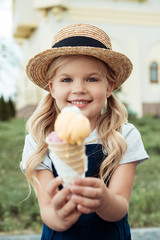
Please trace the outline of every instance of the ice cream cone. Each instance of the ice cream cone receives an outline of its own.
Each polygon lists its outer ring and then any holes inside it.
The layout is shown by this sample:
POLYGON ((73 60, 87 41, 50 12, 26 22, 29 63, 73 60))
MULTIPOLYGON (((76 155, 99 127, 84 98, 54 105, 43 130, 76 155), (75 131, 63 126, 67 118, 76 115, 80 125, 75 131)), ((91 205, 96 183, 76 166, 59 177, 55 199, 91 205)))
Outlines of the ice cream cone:
POLYGON ((62 177, 64 182, 63 185, 65 186, 72 182, 75 177, 79 176, 84 178, 88 163, 88 159, 85 153, 84 139, 89 135, 90 131, 90 122, 86 117, 82 115, 81 111, 76 107, 65 107, 58 116, 55 122, 54 127, 55 131, 50 133, 46 139, 46 142, 50 151, 50 157, 56 170, 58 175, 62 177))
POLYGON ((73 145, 65 143, 53 143, 47 142, 48 144, 49 150, 52 152, 66 164, 72 168, 77 174, 81 176, 85 171, 85 162, 86 158, 85 153, 85 145, 82 144, 80 145, 75 144, 73 145))

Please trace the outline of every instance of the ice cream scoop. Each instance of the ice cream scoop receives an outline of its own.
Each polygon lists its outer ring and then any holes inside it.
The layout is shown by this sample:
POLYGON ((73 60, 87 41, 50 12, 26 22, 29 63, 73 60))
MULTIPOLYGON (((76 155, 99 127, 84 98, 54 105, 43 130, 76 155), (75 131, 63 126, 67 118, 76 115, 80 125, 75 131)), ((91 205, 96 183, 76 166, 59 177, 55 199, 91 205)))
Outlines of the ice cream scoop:
POLYGON ((54 143, 60 143, 63 141, 57 136, 56 132, 52 131, 48 136, 48 141, 54 143))
POLYGON ((72 144, 76 144, 80 145, 84 140, 90 133, 91 129, 90 128, 90 123, 87 117, 84 116, 78 108, 74 106, 75 107, 68 107, 64 108, 60 114, 58 116, 55 123, 55 132, 57 133, 58 137, 67 143, 72 144))

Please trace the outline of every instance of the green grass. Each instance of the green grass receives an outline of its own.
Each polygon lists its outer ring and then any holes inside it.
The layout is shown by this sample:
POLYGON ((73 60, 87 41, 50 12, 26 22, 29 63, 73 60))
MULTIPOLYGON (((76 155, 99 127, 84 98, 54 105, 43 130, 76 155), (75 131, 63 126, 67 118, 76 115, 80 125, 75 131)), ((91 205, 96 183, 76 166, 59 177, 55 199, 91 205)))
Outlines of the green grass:
POLYGON ((141 134, 145 148, 150 158, 148 160, 137 167, 134 186, 131 197, 129 215, 129 220, 132 227, 146 227, 150 226, 155 227, 160 226, 160 204, 159 206, 160 198, 160 140, 160 118, 155 118, 148 117, 140 119, 132 120, 132 123, 137 127, 141 134))
MULTIPOLYGON (((28 196, 28 185, 24 176, 19 169, 24 142, 25 130, 25 119, 13 119, 8 122, 0 122, 0 232, 10 232, 17 231, 22 232, 26 230, 40 232, 42 227, 42 223, 40 219, 38 204, 33 191, 31 195, 27 200, 23 201, 28 196)), ((160 226, 160 209, 159 205, 160 197, 160 142, 160 119, 148 117, 147 118, 137 119, 132 121, 141 133, 145 147, 150 157, 150 159, 137 167, 133 191, 131 197, 129 215, 129 220, 132 227, 153 227, 160 226)))
POLYGON ((39 214, 39 210, 37 202, 33 192, 28 200, 24 201, 28 194, 28 185, 23 174, 22 173, 19 168, 19 164, 21 160, 21 157, 23 149, 25 132, 25 120, 21 119, 13 119, 8 122, 0 122, 0 177, 0 231, 8 232, 9 231, 18 231, 20 232, 26 229, 30 229, 38 231, 40 227, 41 222, 39 214))

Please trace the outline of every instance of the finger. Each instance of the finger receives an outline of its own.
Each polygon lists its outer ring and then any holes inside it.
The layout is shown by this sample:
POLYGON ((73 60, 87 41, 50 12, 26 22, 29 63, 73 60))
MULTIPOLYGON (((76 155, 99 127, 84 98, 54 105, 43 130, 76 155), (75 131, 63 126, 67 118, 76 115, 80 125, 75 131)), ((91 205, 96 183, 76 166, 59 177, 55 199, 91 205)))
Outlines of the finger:
POLYGON ((100 200, 96 199, 92 199, 83 197, 79 195, 72 195, 72 200, 76 205, 80 205, 86 208, 95 209, 97 209, 100 205, 100 200))
POLYGON ((71 188, 70 189, 72 193, 83 196, 88 198, 99 199, 101 197, 101 193, 102 189, 101 188, 85 187, 81 186, 83 187, 77 185, 73 185, 69 187, 71 188))
POLYGON ((94 212, 96 211, 93 209, 84 207, 80 205, 77 205, 77 207, 78 211, 85 214, 88 214, 94 212))
POLYGON ((47 187, 47 191, 51 198, 58 192, 58 186, 60 186, 61 185, 63 181, 61 177, 56 177, 58 178, 54 178, 48 183, 47 187))
POLYGON ((70 193, 70 189, 66 187, 61 190, 59 191, 58 192, 53 198, 51 202, 52 202, 52 204, 56 210, 57 210, 63 207, 63 206, 68 200, 68 196, 70 193))
POLYGON ((70 200, 60 209, 59 214, 62 218, 65 218, 72 214, 72 215, 78 212, 77 207, 77 205, 72 201, 70 200))
POLYGON ((103 182, 103 181, 97 178, 87 177, 85 178, 75 178, 73 184, 77 185, 86 186, 95 187, 95 188, 100 186, 103 182))

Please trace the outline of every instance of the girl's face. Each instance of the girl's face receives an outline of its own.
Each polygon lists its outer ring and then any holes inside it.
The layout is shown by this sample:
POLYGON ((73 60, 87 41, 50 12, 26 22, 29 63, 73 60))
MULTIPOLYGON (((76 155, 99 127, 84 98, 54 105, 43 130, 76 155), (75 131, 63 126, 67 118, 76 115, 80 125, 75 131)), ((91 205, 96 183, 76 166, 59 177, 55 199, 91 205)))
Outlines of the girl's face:
POLYGON ((115 84, 107 82, 106 75, 104 69, 101 65, 103 65, 98 60, 92 57, 82 56, 84 57, 77 56, 68 59, 65 63, 58 67, 52 81, 49 82, 50 91, 52 95, 55 100, 58 107, 61 111, 64 107, 73 106, 77 106, 82 112, 90 120, 92 131, 96 127, 96 123, 101 114, 101 111, 104 106, 106 97, 108 98, 111 95, 114 85, 115 84))

